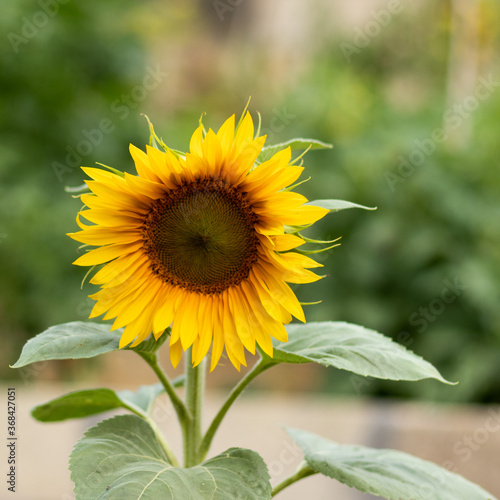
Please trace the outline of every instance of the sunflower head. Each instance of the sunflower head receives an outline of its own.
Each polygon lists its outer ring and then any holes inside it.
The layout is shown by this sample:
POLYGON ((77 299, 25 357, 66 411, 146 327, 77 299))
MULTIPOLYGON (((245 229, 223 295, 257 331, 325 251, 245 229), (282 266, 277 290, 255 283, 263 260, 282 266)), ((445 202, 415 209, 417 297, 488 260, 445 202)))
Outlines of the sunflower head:
POLYGON ((265 136, 255 137, 252 118, 247 112, 235 130, 235 116, 230 117, 216 133, 210 128, 205 134, 202 124, 193 132, 188 153, 175 152, 163 145, 163 150, 146 145, 146 153, 131 145, 130 150, 138 175, 93 168, 82 168, 90 178, 86 183, 91 193, 80 196, 85 205, 76 218, 82 231, 69 234, 74 240, 96 247, 76 260, 75 264, 83 266, 103 265, 90 281, 102 288, 91 297, 97 301, 89 317, 105 314, 104 319, 114 319, 113 329, 124 327, 119 346, 137 345, 152 333, 157 340, 170 326, 170 358, 175 367, 179 362, 182 352, 191 347, 193 363, 198 364, 211 349, 211 370, 216 366, 224 349, 233 366, 246 365, 245 349, 254 354, 256 345, 272 357, 272 338, 287 342, 286 324, 294 317, 305 322, 302 308, 288 283, 309 283, 320 278, 308 269, 321 266, 295 249, 304 243, 299 231, 324 216, 329 210, 305 204, 308 199, 286 188, 298 179, 304 168, 291 162, 290 146, 279 151, 266 161, 257 161, 265 143, 265 136))

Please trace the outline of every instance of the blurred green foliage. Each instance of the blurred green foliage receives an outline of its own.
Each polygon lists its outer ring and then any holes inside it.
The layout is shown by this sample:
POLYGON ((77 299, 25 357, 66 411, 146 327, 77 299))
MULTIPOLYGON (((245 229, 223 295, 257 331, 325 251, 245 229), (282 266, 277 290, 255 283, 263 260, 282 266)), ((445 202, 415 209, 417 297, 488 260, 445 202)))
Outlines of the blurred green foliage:
MULTIPOLYGON (((129 170, 128 142, 142 146, 148 138, 146 125, 139 113, 146 112, 165 141, 174 148, 185 149, 201 112, 207 111, 206 125, 217 128, 230 113, 239 113, 251 93, 251 109, 261 111, 262 125, 273 144, 301 135, 334 143, 334 150, 308 153, 305 161, 312 180, 299 188, 311 199, 339 198, 379 208, 375 213, 351 210, 328 216, 314 229, 314 236, 331 239, 342 235, 342 246, 319 256, 328 277, 316 284, 296 289, 303 301, 323 300, 322 304, 306 308, 308 320, 346 320, 384 332, 435 364, 446 378, 461 381, 457 387, 442 387, 436 383, 399 384, 370 381, 367 385, 345 373, 327 372, 323 388, 334 392, 417 397, 462 401, 500 401, 500 207, 499 142, 500 94, 498 87, 456 126, 459 140, 427 143, 434 129, 443 128, 443 116, 454 103, 447 102, 451 30, 449 2, 430 2, 416 12, 402 12, 347 61, 339 45, 344 40, 353 41, 349 30, 315 32, 321 41, 287 59, 271 50, 268 40, 253 36, 252 23, 258 23, 249 3, 224 13, 224 20, 205 3, 191 0, 180 6, 153 1, 125 6, 120 1, 62 3, 58 13, 16 53, 11 43, 2 45, 0 82, 2 143, 0 153, 0 271, 1 275, 0 312, 3 336, 12 340, 3 354, 13 363, 25 339, 53 323, 83 319, 91 306, 78 286, 85 272, 71 266, 76 246, 63 234, 75 229, 74 217, 80 205, 64 191, 64 185, 81 185, 84 175, 76 168, 54 170, 54 162, 67 166, 68 147, 76 149, 106 117, 114 126, 80 161, 87 166, 97 161, 129 170), (140 101, 119 112, 115 101, 130 93, 158 63, 170 75, 140 101), (410 158, 424 158, 404 169, 399 165, 410 158)), ((490 78, 490 52, 498 51, 499 6, 490 0, 482 0, 478 77, 490 78)), ((24 1, 8 4, 0 21, 3 32, 21 33, 24 18, 31 20, 41 6, 24 1)))
MULTIPOLYGON (((348 65, 340 58, 336 46, 323 54, 323 60, 297 88, 307 89, 308 100, 299 92, 287 98, 287 105, 299 116, 309 116, 308 133, 325 140, 331 137, 336 149, 325 152, 308 186, 311 196, 318 198, 329 196, 378 207, 377 212, 363 213, 351 211, 331 216, 322 226, 330 239, 342 234, 343 245, 333 251, 324 262, 328 277, 306 295, 310 301, 325 297, 323 304, 311 309, 309 319, 333 318, 360 323, 389 335, 436 365, 446 377, 461 382, 452 390, 432 383, 396 384, 375 381, 365 384, 356 377, 332 375, 328 383, 332 390, 350 393, 354 390, 365 394, 413 396, 439 400, 499 402, 500 397, 500 192, 498 122, 500 115, 500 77, 494 73, 495 65, 485 67, 478 77, 494 82, 491 92, 474 111, 461 110, 466 118, 458 118, 458 111, 446 114, 455 104, 462 105, 466 100, 447 105, 444 98, 446 83, 446 52, 439 50, 449 33, 445 10, 433 5, 419 19, 404 17, 391 25, 348 65), (440 143, 429 141, 433 130, 443 128, 443 115, 454 119, 459 133, 471 122, 472 133, 467 143, 456 146, 448 139, 440 143), (400 169, 401 157, 415 160, 409 167, 400 169), (328 101, 326 113, 318 108, 328 101)), ((499 14, 498 5, 492 7, 488 19, 499 14)), ((497 24, 494 42, 498 49, 498 28, 497 24)))
POLYGON ((138 138, 139 120, 130 113, 130 119, 122 120, 110 109, 112 101, 142 81, 146 64, 145 53, 137 36, 129 34, 126 25, 120 22, 121 3, 117 1, 103 2, 92 0, 85 2, 45 2, 52 10, 43 9, 42 4, 25 1, 11 2, 4 6, 0 22, 3 41, 0 50, 0 92, 1 100, 0 131, 2 138, 0 150, 0 273, 2 284, 0 291, 0 317, 4 342, 2 372, 11 375, 4 367, 14 361, 26 339, 53 323, 82 318, 89 310, 80 288, 81 272, 70 265, 75 257, 75 248, 64 234, 75 229, 75 215, 81 204, 63 191, 66 185, 81 185, 83 177, 78 165, 90 165, 104 157, 129 164, 128 143, 138 138), (106 116, 115 121, 117 130, 101 138, 96 133, 90 148, 80 148, 86 154, 67 163, 68 147, 76 149, 106 116))

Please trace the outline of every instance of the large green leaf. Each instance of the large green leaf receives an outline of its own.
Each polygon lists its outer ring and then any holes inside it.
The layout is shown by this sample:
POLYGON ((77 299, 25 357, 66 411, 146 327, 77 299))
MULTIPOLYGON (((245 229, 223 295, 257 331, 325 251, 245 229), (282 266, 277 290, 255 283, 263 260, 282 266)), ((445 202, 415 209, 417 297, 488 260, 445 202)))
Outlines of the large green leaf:
POLYGON ((53 326, 29 340, 23 348, 20 358, 12 367, 16 369, 35 362, 50 360, 89 358, 112 351, 118 350, 120 337, 122 330, 110 331, 111 325, 77 321, 53 326))
POLYGON ((311 150, 318 149, 330 149, 333 147, 331 144, 325 143, 321 141, 313 139, 301 138, 298 138, 274 145, 265 146, 262 150, 257 160, 258 164, 268 160, 276 153, 288 147, 290 147, 292 151, 299 150, 304 150, 310 148, 311 150))
POLYGON ((331 199, 323 199, 321 200, 316 200, 310 201, 305 205, 311 205, 321 207, 330 210, 331 212, 335 212, 346 209, 353 208, 359 208, 367 210, 376 210, 376 207, 368 207, 358 204, 343 200, 331 199))
POLYGON ((289 337, 288 343, 274 342, 273 361, 287 363, 301 363, 314 362, 353 372, 363 376, 369 376, 382 379, 414 381, 429 378, 433 378, 449 384, 432 365, 401 345, 394 342, 389 338, 375 331, 353 324, 342 322, 312 322, 305 324, 292 324, 287 326, 289 337))
POLYGON ((42 405, 36 406, 32 411, 32 416, 39 421, 48 422, 59 421, 74 418, 80 418, 118 408, 123 407, 123 402, 113 390, 103 388, 95 389, 76 391, 50 401, 42 405))
POLYGON ((341 445, 311 433, 295 429, 286 429, 304 452, 306 462, 315 471, 339 481, 362 492, 377 495, 390 500, 496 500, 494 496, 462 477, 432 463, 395 450, 374 449, 361 446, 341 445))
POLYGON ((139 413, 150 414, 156 399, 164 390, 163 385, 159 383, 151 386, 141 386, 136 392, 125 390, 117 393, 111 389, 103 388, 76 391, 50 401, 42 405, 36 406, 32 411, 32 416, 37 420, 46 422, 59 421, 74 418, 80 418, 120 408, 124 408, 139 413))
POLYGON ((263 460, 256 452, 245 449, 232 448, 221 454, 204 462, 198 466, 186 469, 172 467, 166 460, 160 445, 153 431, 146 421, 136 416, 124 415, 105 420, 89 430, 74 448, 70 460, 71 477, 75 484, 76 500, 111 500, 115 499, 140 500, 233 500, 237 498, 248 500, 266 500, 270 498, 271 489, 268 472, 263 460))

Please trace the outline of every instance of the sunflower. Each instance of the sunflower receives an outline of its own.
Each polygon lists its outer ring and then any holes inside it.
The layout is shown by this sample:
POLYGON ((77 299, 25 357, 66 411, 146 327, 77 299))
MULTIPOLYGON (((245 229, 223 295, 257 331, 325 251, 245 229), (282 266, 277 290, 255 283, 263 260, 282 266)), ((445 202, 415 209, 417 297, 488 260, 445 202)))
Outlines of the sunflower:
POLYGON ((78 214, 77 221, 81 231, 69 234, 74 240, 96 247, 73 262, 80 266, 105 265, 89 280, 102 288, 90 298, 96 300, 90 318, 105 314, 104 320, 115 318, 112 329, 124 328, 119 346, 137 345, 152 333, 157 340, 171 326, 169 348, 172 365, 177 366, 184 351, 191 347, 193 364, 197 365, 207 354, 211 345, 211 371, 217 365, 224 348, 230 361, 239 371, 241 363, 246 366, 245 349, 255 354, 256 343, 271 357, 273 352, 272 337, 282 342, 288 341, 285 325, 294 317, 305 323, 302 307, 287 283, 309 283, 320 278, 308 269, 321 266, 303 254, 291 251, 304 243, 296 228, 312 224, 327 213, 326 209, 305 204, 306 198, 286 188, 300 176, 303 167, 291 164, 291 151, 289 147, 278 152, 262 164, 256 161, 264 145, 266 136, 254 137, 254 126, 248 111, 236 129, 234 115, 225 122, 216 133, 211 129, 205 134, 201 123, 192 136, 189 153, 179 154, 167 148, 163 151, 147 146, 145 152, 131 145, 130 150, 138 175, 93 168, 82 168, 91 179, 85 182, 92 193, 81 195, 85 206, 78 214), (83 224, 81 216, 93 224, 83 224))

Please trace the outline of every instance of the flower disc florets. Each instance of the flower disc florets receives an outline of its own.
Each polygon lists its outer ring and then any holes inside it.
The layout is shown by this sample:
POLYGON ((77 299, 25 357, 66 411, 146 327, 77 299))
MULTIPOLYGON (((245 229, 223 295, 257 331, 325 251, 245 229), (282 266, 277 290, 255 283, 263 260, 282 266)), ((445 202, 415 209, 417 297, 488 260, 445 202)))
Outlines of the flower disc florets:
POLYGON ((258 219, 247 202, 244 195, 226 181, 216 180, 210 177, 183 185, 169 192, 167 196, 154 202, 143 223, 144 248, 151 261, 151 270, 167 283, 179 286, 191 292, 199 292, 205 294, 217 294, 232 286, 238 285, 249 276, 249 272, 258 258, 257 251, 258 239, 254 226, 258 219))

